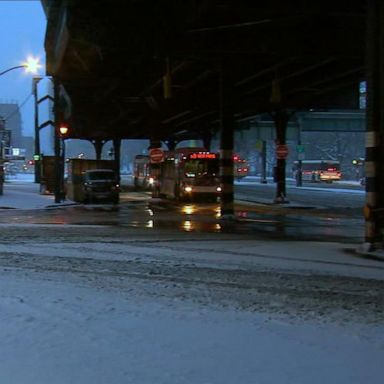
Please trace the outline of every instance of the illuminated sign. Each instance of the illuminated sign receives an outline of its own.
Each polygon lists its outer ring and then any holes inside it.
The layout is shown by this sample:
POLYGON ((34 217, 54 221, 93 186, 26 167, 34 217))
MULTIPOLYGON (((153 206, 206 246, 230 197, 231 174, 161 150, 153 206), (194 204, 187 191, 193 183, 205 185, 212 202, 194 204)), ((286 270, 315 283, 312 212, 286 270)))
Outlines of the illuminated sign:
POLYGON ((189 155, 189 159, 193 160, 196 159, 215 159, 217 158, 217 154, 213 153, 205 152, 196 152, 198 153, 193 153, 189 155))

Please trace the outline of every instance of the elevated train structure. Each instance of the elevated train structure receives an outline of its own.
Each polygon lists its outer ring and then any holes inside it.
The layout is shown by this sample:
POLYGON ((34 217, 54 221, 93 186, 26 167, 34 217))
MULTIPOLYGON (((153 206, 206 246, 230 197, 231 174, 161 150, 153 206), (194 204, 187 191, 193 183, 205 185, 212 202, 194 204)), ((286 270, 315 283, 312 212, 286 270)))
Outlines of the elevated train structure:
MULTIPOLYGON (((238 0, 167 0, 119 1, 95 0, 91 3, 76 0, 41 0, 47 16, 46 47, 47 75, 53 76, 55 87, 55 125, 66 119, 70 127, 67 137, 86 139, 94 142, 97 158, 105 141, 113 140, 116 160, 120 155, 120 140, 125 139, 151 139, 151 147, 159 147, 162 141, 171 151, 183 139, 201 139, 209 150, 212 134, 219 132, 221 181, 223 186, 221 208, 224 216, 233 212, 233 131, 246 128, 248 120, 267 112, 275 123, 277 145, 285 147, 287 123, 299 110, 359 109, 359 82, 368 81, 367 163, 381 163, 367 177, 367 215, 366 238, 369 245, 381 243, 383 221, 375 215, 384 207, 383 175, 379 171, 384 163, 382 145, 376 138, 384 125, 380 111, 384 96, 376 84, 382 84, 384 75, 383 50, 379 37, 384 27, 384 5, 378 0, 308 2, 276 0, 266 2, 238 0)), ((286 203, 285 178, 285 157, 277 158, 276 203, 286 203)))

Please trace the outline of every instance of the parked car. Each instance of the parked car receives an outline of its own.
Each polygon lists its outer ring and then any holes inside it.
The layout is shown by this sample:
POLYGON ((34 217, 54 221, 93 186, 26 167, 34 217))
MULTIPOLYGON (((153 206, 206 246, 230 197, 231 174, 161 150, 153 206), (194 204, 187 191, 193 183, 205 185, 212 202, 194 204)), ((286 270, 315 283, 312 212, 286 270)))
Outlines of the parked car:
POLYGON ((119 186, 116 174, 113 170, 107 169, 94 169, 90 170, 86 170, 83 174, 83 180, 82 180, 84 196, 84 202, 109 201, 115 204, 119 203, 119 198, 120 186, 119 186))

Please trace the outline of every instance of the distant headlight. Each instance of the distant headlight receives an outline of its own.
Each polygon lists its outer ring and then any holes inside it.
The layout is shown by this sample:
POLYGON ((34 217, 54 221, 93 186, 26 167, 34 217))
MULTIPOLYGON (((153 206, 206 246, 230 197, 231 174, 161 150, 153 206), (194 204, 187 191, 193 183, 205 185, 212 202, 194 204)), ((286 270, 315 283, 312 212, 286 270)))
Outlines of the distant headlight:
POLYGON ((187 186, 184 188, 185 192, 189 193, 192 192, 192 187, 188 186, 187 186))
POLYGON ((150 177, 148 182, 149 182, 150 185, 153 185, 155 183, 155 179, 152 177, 150 177))
POLYGON ((221 192, 222 190, 222 188, 221 187, 217 187, 216 190, 217 192, 221 192))

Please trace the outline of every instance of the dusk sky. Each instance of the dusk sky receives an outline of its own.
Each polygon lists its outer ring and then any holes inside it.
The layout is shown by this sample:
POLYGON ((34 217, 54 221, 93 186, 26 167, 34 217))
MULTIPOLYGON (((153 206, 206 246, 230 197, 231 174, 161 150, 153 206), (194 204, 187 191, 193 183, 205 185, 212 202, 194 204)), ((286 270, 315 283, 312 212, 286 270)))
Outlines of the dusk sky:
MULTIPOLYGON (((40 70, 39 75, 45 76, 45 69, 44 65, 45 61, 44 40, 46 25, 46 21, 40 0, 0 0, 0 24, 2 33, 0 39, 0 72, 12 67, 23 63, 28 56, 38 57, 43 65, 40 70)), ((22 115, 23 131, 24 136, 34 136, 34 101, 32 95, 24 105, 22 104, 32 92, 32 74, 25 73, 23 69, 17 69, 7 73, 0 77, 0 103, 6 103, 11 102, 19 104, 22 115)))

